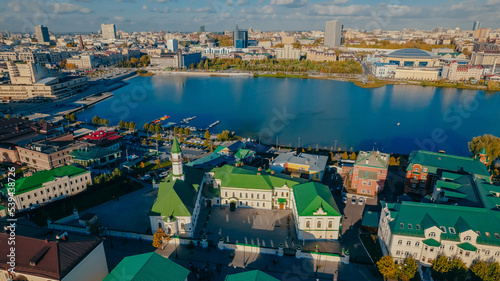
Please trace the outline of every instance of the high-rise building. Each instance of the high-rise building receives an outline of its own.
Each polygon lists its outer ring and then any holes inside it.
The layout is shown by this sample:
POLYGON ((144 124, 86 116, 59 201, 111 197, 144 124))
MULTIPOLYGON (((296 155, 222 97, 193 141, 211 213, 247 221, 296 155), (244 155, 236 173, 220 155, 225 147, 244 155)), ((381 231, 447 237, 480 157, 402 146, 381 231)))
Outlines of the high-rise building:
POLYGON ((201 33, 205 32, 205 26, 203 25, 204 26, 200 26, 199 32, 201 33))
POLYGON ((46 43, 50 42, 50 38, 48 30, 48 28, 43 26, 44 25, 40 25, 35 27, 36 37, 38 43, 46 43))
POLYGON ((247 48, 248 46, 248 31, 246 30, 241 30, 237 27, 239 26, 237 24, 233 33, 233 46, 236 48, 247 48))
POLYGON ((102 33, 102 37, 105 39, 116 39, 116 32, 115 25, 113 24, 102 24, 101 27, 102 33))
POLYGON ((475 21, 473 25, 473 31, 474 31, 481 28, 481 24, 480 21, 475 21))
POLYGON ((176 39, 169 39, 171 40, 167 40, 167 49, 172 52, 177 52, 178 48, 178 40, 176 39))
POLYGON ((341 39, 342 23, 338 20, 333 20, 331 21, 327 21, 326 23, 325 30, 324 45, 330 47, 337 47, 341 46, 341 39))

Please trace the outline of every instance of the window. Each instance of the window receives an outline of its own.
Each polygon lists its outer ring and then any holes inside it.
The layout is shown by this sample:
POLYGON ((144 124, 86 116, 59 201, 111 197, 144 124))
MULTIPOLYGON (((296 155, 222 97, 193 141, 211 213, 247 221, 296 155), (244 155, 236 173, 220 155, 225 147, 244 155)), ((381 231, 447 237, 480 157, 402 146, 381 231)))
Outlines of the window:
POLYGON ((430 250, 430 252, 434 252, 434 247, 431 247, 430 250))
POLYGON ((235 192, 232 192, 232 197, 235 197, 235 192))
POLYGON ((455 250, 454 249, 454 246, 450 246, 449 249, 451 251, 455 250))
POLYGON ((470 252, 468 251, 466 251, 465 254, 466 257, 469 257, 470 256, 470 252))
POLYGON ((419 172, 419 168, 416 167, 415 170, 415 172, 419 172))
POLYGON ((306 221, 306 228, 310 228, 310 221, 306 221))
POLYGON ((456 232, 454 228, 453 227, 449 227, 449 229, 448 227, 449 233, 454 234, 456 234, 456 232))
POLYGON ((410 224, 408 224, 408 229, 412 229, 412 225, 410 224))
POLYGON ((418 247, 419 247, 420 243, 421 242, 415 242, 415 246, 418 247))
POLYGON ((228 195, 227 190, 225 193, 225 197, 229 196, 228 195))
POLYGON ((464 241, 471 241, 471 236, 465 236, 464 239, 464 241))
POLYGON ((459 253, 461 255, 463 255, 463 250, 460 250, 459 253))
POLYGON ((248 198, 248 193, 245 193, 245 198, 248 198))
POLYGON ((367 194, 370 194, 372 192, 369 190, 367 190, 367 194))
POLYGON ((328 228, 332 228, 333 226, 333 221, 330 220, 328 223, 328 228))
POLYGON ((411 241, 407 241, 406 245, 409 246, 411 246, 411 241))
POLYGON ((30 199, 30 195, 27 195, 27 199, 30 199))
POLYGON ((446 234, 446 228, 442 226, 440 228, 444 234, 445 232, 446 234))
POLYGON ((478 236, 482 236, 481 235, 479 231, 476 231, 476 233, 478 236))
POLYGON ((260 195, 261 194, 257 194, 257 199, 259 199, 260 195))
POLYGON ((239 205, 241 206, 242 205, 242 201, 239 201, 239 205))
POLYGON ((242 198, 242 193, 240 191, 239 198, 242 198))
POLYGON ((423 172, 427 172, 428 170, 428 168, 424 167, 423 170, 423 172))
POLYGON ((254 197, 254 194, 252 192, 251 194, 251 199, 255 198, 254 197))
POLYGON ((500 256, 500 251, 496 251, 498 252, 495 252, 495 256, 497 257, 500 256))
POLYGON ((417 231, 418 230, 420 230, 420 225, 418 223, 416 226, 417 231))
POLYGON ((367 191, 365 189, 361 189, 361 193, 365 193, 367 191))
POLYGON ((490 255, 490 250, 486 250, 485 253, 485 255, 488 255, 486 256, 490 255))
POLYGON ((320 228, 321 228, 321 225, 322 223, 320 219, 317 223, 317 227, 320 228))
POLYGON ((401 253, 401 251, 396 251, 396 255, 400 255, 401 253))
POLYGON ((444 250, 445 246, 443 245, 441 245, 440 248, 440 250, 444 250))
POLYGON ((22 197, 20 197, 21 201, 24 201, 24 198, 22 197))
POLYGON ((371 186, 372 184, 372 182, 368 182, 368 186, 371 186))
POLYGON ((418 178, 419 177, 415 176, 414 175, 413 180, 418 180, 418 178))
POLYGON ((500 239, 500 235, 497 233, 494 234, 496 239, 500 239))
MULTIPOLYGON (((35 196, 33 197, 37 197, 37 193, 35 191, 33 195, 35 196)), ((39 191, 42 192, 44 191, 39 191)))
POLYGON ((415 182, 413 185, 412 183, 412 187, 415 188, 416 186, 415 182))
POLYGON ((436 237, 436 233, 434 232, 430 232, 429 235, 429 237, 436 237))
POLYGON ((265 203, 263 203, 262 206, 265 207, 265 203))
POLYGON ((398 243, 398 245, 402 245, 403 241, 401 240, 399 240, 398 243))
POLYGON ((403 229, 404 229, 404 223, 400 223, 400 228, 403 229))
POLYGON ((362 185, 366 185, 366 181, 362 181, 362 185))
POLYGON ((265 195, 264 193, 262 199, 265 199, 265 195))
POLYGON ((256 206, 259 207, 259 203, 258 201, 256 206))
POLYGON ((425 250, 427 251, 428 250, 428 246, 425 246, 424 249, 425 250))
POLYGON ((491 238, 491 236, 489 232, 485 232, 485 234, 487 238, 491 238))

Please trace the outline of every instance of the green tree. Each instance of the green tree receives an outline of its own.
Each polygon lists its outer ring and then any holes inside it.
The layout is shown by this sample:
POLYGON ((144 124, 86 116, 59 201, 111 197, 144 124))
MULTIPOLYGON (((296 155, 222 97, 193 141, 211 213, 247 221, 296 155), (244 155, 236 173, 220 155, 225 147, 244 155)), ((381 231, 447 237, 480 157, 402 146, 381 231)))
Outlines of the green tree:
POLYGON ((149 123, 145 123, 143 127, 144 130, 147 131, 149 130, 149 123))
POLYGON ((103 126, 104 124, 107 128, 110 122, 108 119, 103 119, 105 120, 102 120, 103 126))
POLYGON ((174 134, 178 134, 179 132, 179 128, 178 127, 174 127, 174 134))
POLYGON ((76 117, 75 113, 71 113, 69 117, 70 120, 74 122, 77 120, 77 115, 76 117))
POLYGON ((131 58, 130 60, 131 64, 135 67, 137 67, 138 62, 139 64, 139 59, 135 58, 131 58))
POLYGON ((476 155, 484 148, 486 148, 487 155, 489 156, 491 162, 500 156, 500 138, 493 136, 494 135, 484 134, 486 135, 474 137, 468 144, 469 150, 472 154, 476 155))
POLYGON ((399 265, 399 275, 403 280, 407 281, 413 278, 415 275, 417 271, 418 265, 417 261, 412 257, 409 257, 405 259, 404 263, 399 265))
POLYGON ((495 281, 500 280, 500 266, 498 262, 488 262, 481 260, 476 260, 472 265, 470 268, 471 276, 472 281, 495 281))
POLYGON ((148 131, 153 132, 155 132, 155 125, 151 123, 150 125, 149 123, 148 131))
POLYGON ((431 275, 434 279, 441 280, 448 280, 461 281, 466 279, 467 275, 467 268, 464 262, 459 258, 455 258, 451 261, 445 256, 443 255, 432 261, 431 275))
POLYGON ((446 256, 442 255, 432 261, 431 274, 431 275, 434 279, 441 280, 445 280, 447 274, 451 267, 448 259, 446 256))
POLYGON ((210 139, 210 135, 211 136, 208 130, 207 129, 204 135, 205 139, 208 139, 206 140, 210 139))
POLYGON ((397 269, 393 259, 392 256, 388 255, 383 257, 377 262, 377 267, 379 271, 384 277, 386 279, 391 278, 395 278, 397 275, 397 269))
POLYGON ((189 136, 191 134, 191 130, 188 128, 184 128, 184 135, 189 136))
POLYGON ((122 120, 120 120, 118 125, 120 129, 121 128, 125 128, 126 126, 125 127, 125 122, 122 120))

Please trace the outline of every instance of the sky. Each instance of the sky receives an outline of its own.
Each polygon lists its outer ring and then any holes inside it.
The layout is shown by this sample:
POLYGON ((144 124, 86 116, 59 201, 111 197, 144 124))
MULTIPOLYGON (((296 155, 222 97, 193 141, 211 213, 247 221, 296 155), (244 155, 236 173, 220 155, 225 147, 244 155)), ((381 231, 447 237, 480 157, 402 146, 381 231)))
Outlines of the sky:
POLYGON ((198 31, 203 24, 209 32, 232 30, 237 23, 240 28, 251 28, 255 30, 274 31, 324 30, 326 20, 341 20, 345 28, 363 29, 401 30, 405 28, 431 29, 435 27, 458 28, 471 31, 474 20, 480 20, 483 27, 500 28, 500 0, 387 0, 383 1, 367 0, 331 0, 327 1, 317 0, 0 0, 0 31, 33 32, 36 25, 46 25, 52 33, 83 32, 99 32, 101 23, 115 23, 116 29, 128 32, 138 31, 178 31, 187 32, 198 31))

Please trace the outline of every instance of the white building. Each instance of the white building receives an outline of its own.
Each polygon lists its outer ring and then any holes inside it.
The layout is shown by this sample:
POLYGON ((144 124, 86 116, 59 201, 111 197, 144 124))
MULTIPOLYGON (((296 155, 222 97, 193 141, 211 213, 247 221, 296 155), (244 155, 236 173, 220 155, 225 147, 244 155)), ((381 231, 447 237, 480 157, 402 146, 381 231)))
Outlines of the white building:
POLYGON ((1 191, 6 196, 12 196, 15 200, 17 210, 23 210, 34 207, 77 194, 87 189, 88 185, 92 184, 91 174, 88 170, 72 166, 64 166, 54 169, 41 171, 36 173, 31 176, 16 180, 13 188, 7 187, 1 191))
POLYGON ((397 66, 398 65, 387 63, 374 63, 372 66, 372 72, 376 77, 383 78, 394 78, 396 72, 397 66))
POLYGON ((116 29, 114 24, 102 24, 101 27, 102 35, 103 39, 116 39, 116 29))
POLYGON ((331 21, 327 21, 326 23, 325 30, 324 45, 330 47, 340 47, 342 42, 341 41, 342 23, 338 20, 333 20, 331 21))
POLYGON ((424 271, 431 267, 432 261, 442 254, 451 257, 458 257, 469 267, 475 259, 500 261, 500 219, 497 213, 498 211, 481 208, 411 202, 393 203, 382 202, 382 209, 380 218, 378 232, 379 241, 384 255, 391 255, 396 261, 402 261, 407 257, 411 256, 417 260, 424 271))
POLYGON ((478 80, 483 76, 483 67, 479 65, 459 65, 455 60, 451 64, 444 65, 442 72, 442 78, 447 79, 451 81, 466 81, 472 78, 478 80))
POLYGON ((278 59, 288 59, 299 60, 301 56, 301 52, 300 49, 296 49, 291 45, 286 45, 282 48, 276 48, 275 51, 277 60, 278 59))
POLYGON ((167 49, 172 52, 177 52, 178 48, 178 40, 176 39, 171 39, 167 41, 167 49))

